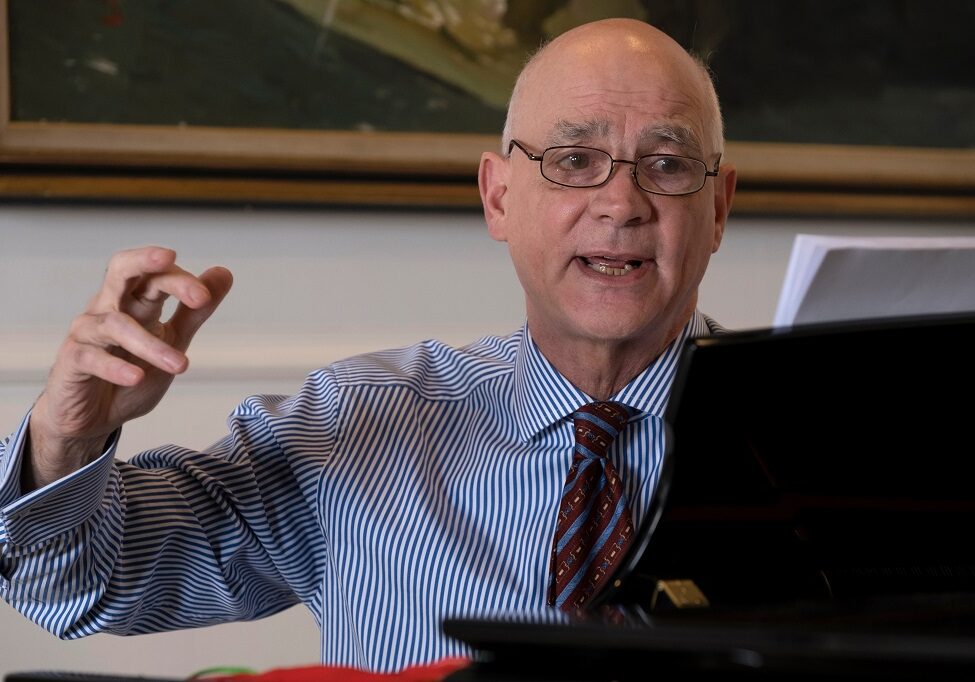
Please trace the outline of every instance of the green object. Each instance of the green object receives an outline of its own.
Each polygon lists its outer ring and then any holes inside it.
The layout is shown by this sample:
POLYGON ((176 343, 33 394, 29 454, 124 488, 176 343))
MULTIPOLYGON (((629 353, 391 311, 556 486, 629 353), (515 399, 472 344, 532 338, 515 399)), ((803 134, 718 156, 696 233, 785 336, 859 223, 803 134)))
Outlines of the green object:
POLYGON ((258 673, 255 670, 242 667, 218 667, 205 668, 190 675, 188 679, 195 679, 210 676, 254 675, 258 673))

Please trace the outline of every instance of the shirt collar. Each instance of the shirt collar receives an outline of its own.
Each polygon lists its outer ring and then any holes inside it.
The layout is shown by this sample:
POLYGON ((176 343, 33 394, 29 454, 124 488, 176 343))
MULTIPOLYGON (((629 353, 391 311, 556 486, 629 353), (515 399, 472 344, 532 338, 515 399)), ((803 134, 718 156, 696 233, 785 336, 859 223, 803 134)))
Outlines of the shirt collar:
MULTIPOLYGON (((532 440, 541 432, 571 415, 580 406, 594 400, 568 381, 544 356, 532 339, 526 323, 521 330, 521 336, 515 360, 513 407, 521 438, 525 442, 532 440)), ((663 416, 685 339, 710 335, 710 329, 705 316, 697 310, 674 341, 646 368, 611 398, 638 410, 643 415, 663 416)))

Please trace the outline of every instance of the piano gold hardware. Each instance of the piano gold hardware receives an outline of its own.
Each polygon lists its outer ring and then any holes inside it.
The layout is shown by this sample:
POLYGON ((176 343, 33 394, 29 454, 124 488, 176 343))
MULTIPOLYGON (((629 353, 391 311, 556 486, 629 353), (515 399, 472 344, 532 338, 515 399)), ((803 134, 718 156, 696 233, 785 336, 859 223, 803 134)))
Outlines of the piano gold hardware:
POLYGON ((661 594, 665 595, 672 605, 677 608, 701 608, 709 606, 709 602, 705 595, 691 579, 678 579, 676 580, 658 580, 656 584, 651 602, 651 608, 656 607, 657 600, 661 594))

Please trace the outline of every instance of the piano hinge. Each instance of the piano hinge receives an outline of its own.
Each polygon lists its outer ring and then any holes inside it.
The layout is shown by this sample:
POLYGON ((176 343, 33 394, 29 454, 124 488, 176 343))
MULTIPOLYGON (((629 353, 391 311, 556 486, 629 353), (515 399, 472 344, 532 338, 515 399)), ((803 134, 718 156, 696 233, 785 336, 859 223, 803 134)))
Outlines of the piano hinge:
POLYGON ((674 579, 672 580, 657 580, 651 602, 651 610, 657 608, 659 598, 663 595, 674 608, 701 608, 709 606, 709 602, 705 595, 691 579, 674 579))

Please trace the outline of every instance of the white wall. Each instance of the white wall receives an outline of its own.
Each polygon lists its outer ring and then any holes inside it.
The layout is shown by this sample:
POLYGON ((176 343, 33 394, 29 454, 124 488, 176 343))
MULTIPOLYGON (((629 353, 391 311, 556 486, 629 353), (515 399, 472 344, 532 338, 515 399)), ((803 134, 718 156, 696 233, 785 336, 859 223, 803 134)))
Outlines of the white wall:
MULTIPOLYGON (((179 380, 156 412, 127 426, 120 451, 127 453, 168 441, 200 448, 222 435, 224 417, 242 397, 254 392, 291 392, 309 369, 349 354, 434 337, 461 344, 482 334, 507 332, 522 322, 522 297, 504 247, 488 239, 479 214, 471 212, 314 211, 42 206, 0 206, 0 432, 11 432, 39 390, 64 328, 98 286, 108 255, 118 249, 154 242, 176 248, 183 266, 196 272, 217 263, 230 267, 236 278, 234 290, 191 348, 191 371, 179 380)), ((0 675, 17 670, 56 668, 180 677, 213 665, 242 665, 258 669, 314 663, 318 657, 318 638, 311 616, 299 608, 261 622, 122 639, 104 636, 61 643, 0 603, 0 675)), ((975 235, 975 221, 938 222, 755 218, 733 218, 701 292, 701 308, 732 328, 767 326, 771 321, 793 237, 797 232, 867 235, 975 235)))

